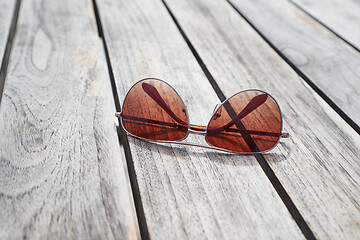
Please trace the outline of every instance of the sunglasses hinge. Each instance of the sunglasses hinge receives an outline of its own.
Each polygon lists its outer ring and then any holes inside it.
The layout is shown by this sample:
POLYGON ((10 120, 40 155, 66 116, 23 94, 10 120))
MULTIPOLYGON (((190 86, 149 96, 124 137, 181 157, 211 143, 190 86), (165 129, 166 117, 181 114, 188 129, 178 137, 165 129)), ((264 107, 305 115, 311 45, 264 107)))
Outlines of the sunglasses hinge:
POLYGON ((283 133, 281 133, 280 137, 283 138, 289 138, 290 136, 290 134, 285 132, 283 133))

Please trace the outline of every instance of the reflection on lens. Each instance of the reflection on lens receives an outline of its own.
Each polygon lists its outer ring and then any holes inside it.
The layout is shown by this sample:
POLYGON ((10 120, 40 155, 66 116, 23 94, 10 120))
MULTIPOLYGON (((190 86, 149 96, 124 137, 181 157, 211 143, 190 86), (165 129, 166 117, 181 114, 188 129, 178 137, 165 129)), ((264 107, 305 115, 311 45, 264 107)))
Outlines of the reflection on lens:
POLYGON ((135 136, 150 140, 154 140, 173 141, 180 140, 186 137, 188 130, 188 121, 184 105, 179 96, 172 87, 171 87, 166 83, 157 79, 144 79, 133 86, 128 93, 124 101, 122 112, 122 122, 124 129, 135 136))
POLYGON ((216 112, 210 120, 207 130, 206 139, 208 143, 214 146, 236 152, 244 153, 259 152, 267 151, 274 147, 280 138, 282 123, 280 110, 278 105, 274 99, 269 95, 261 91, 255 90, 248 90, 239 93, 230 98, 220 106, 216 112))

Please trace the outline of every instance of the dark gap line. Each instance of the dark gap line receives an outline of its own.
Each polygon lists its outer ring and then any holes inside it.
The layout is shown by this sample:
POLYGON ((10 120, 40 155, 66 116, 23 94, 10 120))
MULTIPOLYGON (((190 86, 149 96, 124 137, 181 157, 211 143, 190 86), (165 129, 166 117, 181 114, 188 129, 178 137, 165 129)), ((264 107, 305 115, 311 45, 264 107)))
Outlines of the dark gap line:
POLYGON ((256 28, 256 26, 244 15, 228 0, 226 0, 235 11, 254 29, 271 48, 290 66, 308 85, 327 103, 333 110, 359 134, 360 134, 360 127, 343 111, 319 88, 311 81, 309 77, 304 73, 284 55, 264 34, 262 34, 260 30, 256 28))
POLYGON ((315 240, 316 238, 313 232, 299 211, 289 195, 272 169, 262 154, 255 154, 255 156, 258 162, 267 176, 273 186, 285 205, 293 218, 305 237, 309 240, 315 240))
MULTIPOLYGON (((141 239, 145 240, 150 239, 143 207, 139 188, 136 176, 136 173, 130 148, 127 135, 123 129, 119 120, 118 121, 119 127, 117 127, 118 138, 120 146, 124 147, 124 151, 128 169, 131 188, 134 200, 134 202, 139 228, 141 239)), ((109 73, 115 106, 117 112, 121 112, 121 107, 114 77, 113 70, 110 59, 109 53, 104 34, 99 12, 97 5, 96 0, 92 0, 99 35, 102 39, 109 73)))
POLYGON ((7 42, 5 49, 4 55, 2 61, 0 71, 0 104, 2 98, 5 82, 6 77, 9 63, 10 57, 11 52, 15 36, 19 13, 20 8, 21 0, 17 0, 16 3, 13 15, 13 17, 7 42))
MULTIPOLYGON (((102 28, 100 19, 97 6, 96 4, 96 0, 92 0, 93 4, 94 11, 97 27, 98 32, 98 36, 101 38, 103 38, 103 30, 102 28)), ((110 76, 111 78, 111 75, 110 76)))
POLYGON ((309 12, 299 5, 291 0, 288 0, 289 2, 298 8, 312 18, 328 30, 342 40, 356 50, 360 52, 360 49, 356 46, 354 45, 343 37, 337 33, 335 31, 320 20, 309 12))
MULTIPOLYGON (((308 239, 316 239, 312 231, 302 216, 287 192, 286 191, 262 154, 258 153, 253 155, 254 156, 266 175, 285 205, 291 215, 304 235, 308 239)), ((179 31, 189 47, 209 81, 211 85, 212 85, 220 100, 223 101, 227 98, 219 87, 215 80, 201 58, 188 38, 184 32, 182 28, 164 0, 162 1, 177 27, 179 31)))
POLYGON ((202 70, 208 79, 211 85, 215 91, 219 98, 221 102, 225 101, 226 99, 225 95, 223 93, 213 77, 210 72, 207 68, 205 64, 197 53, 195 49, 190 41, 186 35, 175 17, 172 13, 167 4, 164 0, 162 0, 162 1, 166 8, 176 25, 179 31, 186 42, 191 51, 196 59, 202 70))

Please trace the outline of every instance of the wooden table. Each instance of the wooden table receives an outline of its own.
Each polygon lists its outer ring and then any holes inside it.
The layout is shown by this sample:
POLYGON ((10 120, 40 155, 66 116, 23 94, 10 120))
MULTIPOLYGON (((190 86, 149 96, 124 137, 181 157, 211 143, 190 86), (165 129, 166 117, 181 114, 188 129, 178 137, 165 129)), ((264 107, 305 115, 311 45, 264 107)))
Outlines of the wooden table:
MULTIPOLYGON (((129 1, 111 0, 0 0, 0 56, 2 60, 0 83, 1 92, 0 121, 0 239, 201 239, 360 239, 360 30, 360 2, 353 0, 228 0, 133 0, 129 1), (148 143, 125 135, 114 115, 132 84, 145 77, 157 77, 170 83, 185 100, 192 123, 206 125, 216 104, 242 89, 255 88, 267 91, 277 99, 283 112, 284 130, 290 133, 291 139, 283 139, 270 153, 251 155, 228 154, 195 147, 148 143)), ((204 139, 195 137, 191 141, 202 143, 204 139)))

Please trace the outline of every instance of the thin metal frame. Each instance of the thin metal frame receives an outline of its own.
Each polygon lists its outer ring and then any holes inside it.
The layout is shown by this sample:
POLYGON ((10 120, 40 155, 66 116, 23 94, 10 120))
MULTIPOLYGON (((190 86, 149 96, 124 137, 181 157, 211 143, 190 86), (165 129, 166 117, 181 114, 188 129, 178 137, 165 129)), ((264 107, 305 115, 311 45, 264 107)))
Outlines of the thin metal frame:
MULTIPOLYGON (((268 93, 262 90, 256 89, 246 89, 238 92, 232 95, 219 104, 217 104, 206 127, 205 131, 199 131, 190 129, 190 121, 186 106, 184 102, 178 92, 168 83, 163 80, 156 78, 145 78, 140 80, 133 84, 133 85, 128 91, 123 101, 121 110, 123 109, 125 101, 131 89, 139 83, 145 80, 151 80, 151 79, 160 81, 168 85, 177 94, 181 101, 184 107, 187 119, 188 125, 188 129, 187 133, 184 138, 176 141, 158 140, 153 140, 144 138, 134 135, 126 130, 123 123, 122 112, 116 112, 115 116, 119 118, 122 127, 127 134, 134 137, 148 142, 176 144, 190 146, 201 147, 221 151, 229 153, 234 153, 244 155, 269 152, 277 146, 281 138, 288 138, 290 137, 289 133, 282 133, 283 127, 283 119, 281 109, 278 103, 274 97, 268 93), (213 145, 208 142, 205 135, 205 140, 208 145, 199 144, 188 142, 182 142, 189 136, 190 132, 195 134, 206 135, 211 120, 214 116, 219 108, 228 100, 236 95, 247 91, 257 91, 262 92, 270 96, 274 100, 278 107, 280 112, 281 122, 281 134, 273 147, 269 149, 264 151, 254 152, 236 152, 229 150, 213 146, 213 145)), ((195 126, 203 127, 205 126, 196 125, 195 126)))

